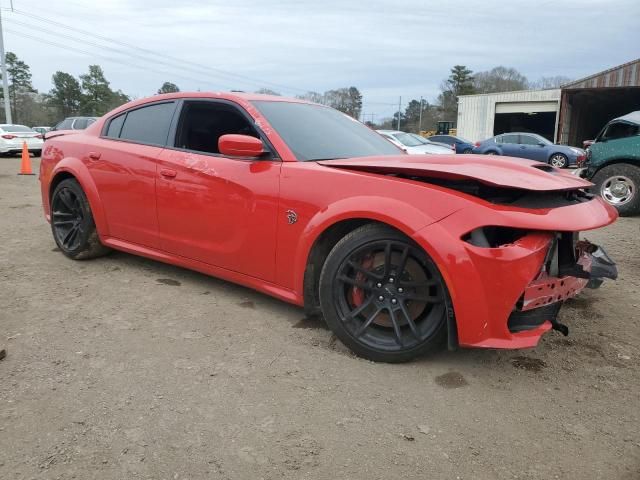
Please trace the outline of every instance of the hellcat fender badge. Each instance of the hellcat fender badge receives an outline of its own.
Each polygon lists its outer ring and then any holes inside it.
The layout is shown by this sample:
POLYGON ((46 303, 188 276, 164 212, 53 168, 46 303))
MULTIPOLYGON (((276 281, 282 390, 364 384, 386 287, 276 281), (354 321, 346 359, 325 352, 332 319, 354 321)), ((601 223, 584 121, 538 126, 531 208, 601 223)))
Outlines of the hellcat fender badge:
POLYGON ((298 217, 296 212, 292 210, 286 210, 287 220, 289 224, 293 224, 297 222, 298 217))

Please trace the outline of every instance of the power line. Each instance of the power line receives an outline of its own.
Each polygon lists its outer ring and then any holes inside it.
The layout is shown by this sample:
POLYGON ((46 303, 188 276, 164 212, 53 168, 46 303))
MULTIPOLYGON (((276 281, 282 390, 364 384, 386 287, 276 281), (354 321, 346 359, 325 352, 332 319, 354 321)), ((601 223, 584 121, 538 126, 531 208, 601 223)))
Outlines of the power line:
MULTIPOLYGON (((75 27, 28 12, 16 9, 14 10, 3 8, 4 11, 24 16, 40 22, 49 24, 89 36, 94 39, 98 39, 144 53, 156 57, 170 60, 174 65, 178 63, 191 66, 182 68, 198 69, 201 73, 211 74, 213 71, 215 75, 221 76, 232 77, 242 80, 246 83, 264 87, 271 86, 275 88, 301 92, 308 91, 303 89, 257 79, 244 75, 238 74, 207 66, 165 54, 161 54, 148 49, 129 44, 118 40, 113 39, 95 32, 89 31, 75 27)), ((105 46, 104 48, 110 48, 105 46)))
MULTIPOLYGON (((148 66, 138 65, 92 52, 72 47, 48 40, 44 39, 20 32, 9 29, 4 30, 14 35, 15 35, 31 39, 38 42, 62 48, 91 56, 96 56, 107 60, 113 62, 144 70, 149 70, 168 75, 178 76, 194 82, 206 85, 208 82, 183 75, 161 70, 149 68, 148 66)), ((230 89, 227 85, 224 89, 230 89)))

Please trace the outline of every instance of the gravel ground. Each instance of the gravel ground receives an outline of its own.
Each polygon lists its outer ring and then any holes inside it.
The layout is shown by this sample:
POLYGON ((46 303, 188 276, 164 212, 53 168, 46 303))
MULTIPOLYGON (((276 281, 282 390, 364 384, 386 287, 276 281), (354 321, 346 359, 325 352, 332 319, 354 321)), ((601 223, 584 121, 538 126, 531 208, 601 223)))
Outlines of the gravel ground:
POLYGON ((57 250, 42 214, 37 177, 17 177, 18 158, 0 158, 0 349, 7 348, 7 357, 0 361, 0 479, 260 479, 396 479, 640 479, 640 297, 639 218, 622 219, 607 229, 586 234, 589 239, 606 245, 611 256, 619 262, 620 279, 567 302, 560 317, 572 329, 569 338, 551 331, 536 349, 521 351, 465 350, 439 353, 406 365, 377 364, 353 357, 318 320, 305 319, 302 310, 254 292, 207 276, 122 253, 87 262, 70 261, 57 250))

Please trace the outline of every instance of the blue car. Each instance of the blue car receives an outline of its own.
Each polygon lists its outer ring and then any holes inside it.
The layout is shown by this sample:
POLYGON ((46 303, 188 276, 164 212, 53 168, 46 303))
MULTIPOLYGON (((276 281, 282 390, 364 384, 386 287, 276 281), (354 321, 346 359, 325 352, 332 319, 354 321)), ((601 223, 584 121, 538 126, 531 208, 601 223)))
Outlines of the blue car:
POLYGON ((497 155, 502 155, 523 158, 548 163, 553 166, 559 168, 574 166, 585 158, 585 151, 581 149, 564 145, 558 145, 551 142, 545 138, 539 135, 531 133, 507 133, 495 136, 477 144, 473 149, 472 153, 476 154, 497 155))
POLYGON ((459 154, 467 154, 471 153, 474 147, 473 143, 461 137, 450 135, 435 135, 428 138, 429 141, 443 143, 449 145, 455 146, 455 152, 459 154))

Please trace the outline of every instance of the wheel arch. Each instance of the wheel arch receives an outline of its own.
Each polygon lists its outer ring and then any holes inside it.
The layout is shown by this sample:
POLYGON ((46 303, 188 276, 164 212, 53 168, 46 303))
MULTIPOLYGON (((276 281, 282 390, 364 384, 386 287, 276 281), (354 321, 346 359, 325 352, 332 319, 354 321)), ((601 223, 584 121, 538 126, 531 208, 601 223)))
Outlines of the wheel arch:
POLYGON ((598 173, 605 168, 614 165, 622 164, 626 164, 636 168, 640 169, 640 158, 636 159, 627 157, 619 157, 606 162, 600 165, 594 172, 592 178, 598 173))
POLYGON ((67 179, 73 179, 77 181, 85 193, 87 197, 98 233, 100 237, 108 234, 108 228, 101 200, 95 183, 88 170, 81 160, 74 158, 66 158, 59 162, 51 173, 47 194, 47 209, 50 213, 51 203, 51 198, 55 189, 60 182, 67 179))

